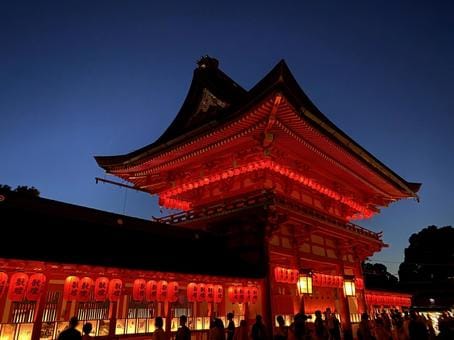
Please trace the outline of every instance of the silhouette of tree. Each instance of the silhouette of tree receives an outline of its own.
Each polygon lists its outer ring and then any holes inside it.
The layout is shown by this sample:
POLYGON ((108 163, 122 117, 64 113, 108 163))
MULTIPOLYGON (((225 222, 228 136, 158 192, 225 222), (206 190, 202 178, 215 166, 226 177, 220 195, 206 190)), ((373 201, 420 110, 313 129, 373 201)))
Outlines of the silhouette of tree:
POLYGON ((444 282, 454 277, 454 228, 447 226, 439 228, 433 225, 423 229, 419 232, 411 235, 409 239, 410 245, 405 250, 405 257, 404 261, 399 268, 399 277, 402 282, 444 282))
POLYGON ((12 188, 8 185, 1 185, 0 183, 0 194, 7 194, 13 192, 18 193, 16 194, 33 197, 38 197, 40 194, 39 190, 32 186, 33 187, 23 186, 17 186, 13 191, 12 188))
POLYGON ((365 284, 367 288, 374 289, 382 289, 395 290, 399 288, 398 278, 387 271, 387 267, 385 265, 378 263, 373 264, 371 263, 366 263, 362 262, 363 275, 365 280, 365 284))
POLYGON ((18 186, 14 191, 21 194, 33 196, 39 196, 40 194, 39 190, 32 186, 33 187, 23 186, 18 186))
POLYGON ((425 228, 419 232, 411 235, 409 239, 410 244, 405 250, 405 257, 399 268, 399 277, 402 286, 414 292, 414 302, 418 305, 425 305, 434 304, 440 306, 448 306, 454 303, 454 229, 452 226, 438 227, 433 225, 425 228))
POLYGON ((8 185, 6 185, 0 184, 0 193, 7 193, 12 191, 11 187, 8 185))

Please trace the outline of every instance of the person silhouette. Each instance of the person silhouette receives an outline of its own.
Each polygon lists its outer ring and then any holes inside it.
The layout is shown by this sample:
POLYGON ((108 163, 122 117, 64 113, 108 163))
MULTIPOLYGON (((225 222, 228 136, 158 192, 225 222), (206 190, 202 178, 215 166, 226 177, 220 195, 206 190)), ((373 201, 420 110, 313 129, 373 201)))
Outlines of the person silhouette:
POLYGON ((228 326, 227 327, 227 340, 233 340, 235 329, 235 324, 233 320, 234 315, 232 312, 228 312, 230 313, 227 313, 228 326))
POLYGON ((58 339, 59 340, 81 340, 82 338, 80 331, 76 330, 77 325, 79 324, 79 320, 76 316, 72 316, 69 322, 69 327, 67 328, 59 334, 58 339))
POLYGON ((285 326, 285 321, 282 315, 278 315, 276 319, 277 323, 278 323, 278 327, 276 328, 276 332, 274 336, 274 340, 287 340, 288 336, 288 329, 286 325, 285 326))
POLYGON ((159 316, 158 315, 155 319, 155 330, 153 333, 152 339, 155 340, 166 340, 166 336, 164 331, 163 328, 163 318, 159 316))
POLYGON ((262 316, 257 314, 256 318, 256 322, 253 326, 252 328, 251 335, 253 340, 266 340, 268 339, 267 332, 266 328, 262 321, 262 316))
POLYGON ((92 331, 92 324, 88 322, 84 324, 82 329, 83 333, 84 334, 82 338, 84 340, 88 340, 93 338, 90 336, 90 332, 92 331))
POLYGON ((191 338, 191 334, 190 329, 186 326, 187 318, 185 315, 181 315, 180 318, 180 326, 181 326, 177 331, 175 338, 175 340, 190 340, 191 338))

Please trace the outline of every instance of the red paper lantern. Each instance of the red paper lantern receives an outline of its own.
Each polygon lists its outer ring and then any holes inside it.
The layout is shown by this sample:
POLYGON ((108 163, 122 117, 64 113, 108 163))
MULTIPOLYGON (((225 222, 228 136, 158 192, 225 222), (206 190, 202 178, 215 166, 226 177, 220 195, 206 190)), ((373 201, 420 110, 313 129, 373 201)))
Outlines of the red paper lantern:
POLYGON ((248 303, 251 302, 252 298, 252 290, 251 288, 253 287, 248 286, 247 287, 243 287, 244 291, 244 302, 248 303))
POLYGON ((65 300, 69 301, 73 301, 77 299, 78 295, 78 289, 79 277, 75 276, 68 276, 65 281, 64 286, 64 291, 63 296, 65 300))
POLYGON ((238 303, 244 303, 245 301, 245 295, 246 295, 245 291, 245 287, 241 286, 238 286, 238 303))
POLYGON ((177 282, 173 281, 174 282, 170 282, 168 285, 167 301, 171 302, 175 302, 178 300, 179 286, 177 282))
POLYGON ((355 283, 356 288, 359 289, 363 289, 364 287, 364 283, 363 279, 359 278, 356 278, 355 283))
POLYGON ((157 299, 159 302, 163 302, 167 300, 168 286, 168 285, 167 281, 163 280, 162 280, 158 282, 157 287, 157 299))
POLYGON ((90 293, 93 286, 93 280, 89 277, 84 277, 79 281, 78 286, 78 295, 77 300, 83 302, 87 302, 90 298, 90 293))
POLYGON ((251 289, 251 303, 254 304, 257 302, 258 298, 258 288, 254 286, 254 287, 249 288, 251 289))
POLYGON ((40 297, 44 289, 44 288, 46 281, 46 277, 45 275, 41 273, 36 273, 38 274, 32 274, 29 279, 26 291, 26 299, 29 301, 35 301, 39 300, 40 297))
POLYGON ((187 297, 189 302, 193 302, 197 301, 197 284, 193 283, 189 283, 187 286, 187 297))
POLYGON ((229 300, 232 303, 236 303, 238 298, 237 292, 236 291, 236 287, 232 286, 229 286, 227 292, 229 300))
POLYGON ((201 283, 197 285, 197 302, 201 302, 206 300, 206 284, 202 283, 201 283))
POLYGON ((99 301, 98 302, 106 300, 109 286, 109 279, 105 277, 101 277, 96 279, 95 284, 94 293, 95 297, 95 301, 99 301))
POLYGON ((334 280, 334 276, 332 275, 328 275, 328 287, 334 287, 335 285, 334 280))
POLYGON ((377 297, 373 295, 369 295, 370 303, 370 304, 375 305, 379 304, 378 303, 378 299, 377 297))
POLYGON ((206 287, 206 301, 209 302, 213 302, 214 300, 215 290, 215 286, 212 284, 207 284, 206 287))
POLYGON ((28 280, 28 275, 24 273, 16 273, 11 276, 10 284, 8 294, 8 298, 12 301, 19 301, 23 300, 26 290, 26 288, 28 280))
POLYGON ((223 288, 222 285, 215 285, 214 288, 214 301, 215 303, 219 303, 222 302, 224 296, 223 292, 223 288))
MULTIPOLYGON (((243 288, 240 286, 230 286, 228 289, 228 294, 229 300, 233 303, 239 303, 237 302, 243 303, 241 302, 240 301, 240 288, 243 288)), ((244 291, 243 293, 243 301, 244 299, 244 291)))
POLYGON ((276 282, 281 282, 282 280, 282 268, 280 267, 275 267, 274 271, 275 279, 276 282))
POLYGON ((313 286, 319 286, 319 274, 314 273, 312 276, 312 280, 313 286))
POLYGON ((287 269, 283 269, 283 273, 282 282, 287 283, 289 282, 289 270, 287 269))
POLYGON ((146 281, 143 279, 136 279, 133 284, 133 294, 132 294, 134 302, 135 301, 143 301, 145 297, 146 285, 146 281))
POLYGON ((109 301, 113 302, 118 301, 121 296, 122 289, 123 285, 122 280, 118 279, 111 279, 109 283, 108 295, 109 301))
POLYGON ((157 299, 157 293, 158 295, 157 288, 157 282, 153 280, 151 280, 147 282, 146 287, 146 292, 145 297, 146 295, 146 301, 150 302, 158 300, 157 299))
POLYGON ((289 281, 287 282, 294 284, 292 283, 296 283, 298 278, 298 271, 296 270, 290 270, 289 273, 289 281))
POLYGON ((0 272, 0 298, 1 298, 6 290, 8 278, 8 275, 6 273, 2 272, 0 272))

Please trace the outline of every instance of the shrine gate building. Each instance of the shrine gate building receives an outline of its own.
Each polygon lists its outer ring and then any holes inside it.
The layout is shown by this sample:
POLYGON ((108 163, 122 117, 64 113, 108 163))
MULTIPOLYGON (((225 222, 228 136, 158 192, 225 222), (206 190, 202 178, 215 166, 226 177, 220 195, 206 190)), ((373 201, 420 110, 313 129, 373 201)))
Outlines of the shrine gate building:
POLYGON ((124 155, 95 157, 98 164, 109 174, 129 182, 135 189, 159 196, 159 205, 176 211, 172 215, 147 221, 41 199, 31 202, 8 196, 0 205, 2 213, 14 225, 14 217, 44 219, 48 225, 68 223, 126 244, 137 252, 119 256, 117 247, 104 246, 73 257, 56 250, 50 254, 39 253, 39 248, 31 254, 0 251, 0 340, 4 334, 13 334, 11 339, 20 339, 21 328, 27 328, 33 339, 50 339, 57 334, 72 314, 96 324, 94 335, 110 335, 147 334, 153 330, 153 318, 160 315, 165 318, 167 332, 176 330, 178 315, 189 315, 190 326, 202 340, 214 316, 224 318, 227 312, 234 312, 237 326, 242 318, 251 324, 257 314, 263 315, 266 326, 274 325, 276 316, 282 314, 289 324, 294 314, 300 312, 310 315, 328 308, 338 316, 344 329, 351 329, 363 312, 385 307, 402 309, 411 305, 410 295, 368 291, 364 284, 360 263, 385 247, 381 234, 356 225, 351 220, 370 218, 391 203, 404 198, 416 198, 421 184, 407 182, 368 152, 332 123, 311 101, 298 84, 283 60, 250 90, 244 89, 220 70, 217 60, 206 56, 198 62, 186 99, 171 125, 154 143, 124 155), (166 247, 177 250, 171 256, 166 247), (22 321, 17 315, 26 315, 22 321))

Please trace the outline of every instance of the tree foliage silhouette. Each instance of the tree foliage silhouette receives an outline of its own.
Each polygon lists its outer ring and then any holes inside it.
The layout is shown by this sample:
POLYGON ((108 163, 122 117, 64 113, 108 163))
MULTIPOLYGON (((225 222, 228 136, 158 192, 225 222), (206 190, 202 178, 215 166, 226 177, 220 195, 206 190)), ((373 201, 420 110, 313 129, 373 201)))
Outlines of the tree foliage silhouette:
POLYGON ((398 278, 387 271, 387 267, 385 265, 378 263, 373 264, 371 263, 362 263, 363 274, 364 278, 366 287, 370 289, 383 289, 394 290, 398 289, 399 283, 398 278))
POLYGON ((17 186, 14 190, 8 185, 1 185, 0 183, 0 194, 7 194, 13 192, 14 192, 20 195, 34 197, 38 197, 40 194, 39 190, 32 186, 31 187, 25 186, 17 186))
POLYGON ((402 283, 421 283, 426 282, 435 283, 442 283, 454 279, 454 230, 451 226, 439 227, 433 225, 425 228, 419 232, 411 235, 409 239, 410 246, 405 249, 405 257, 404 261, 399 268, 399 276, 402 283))

